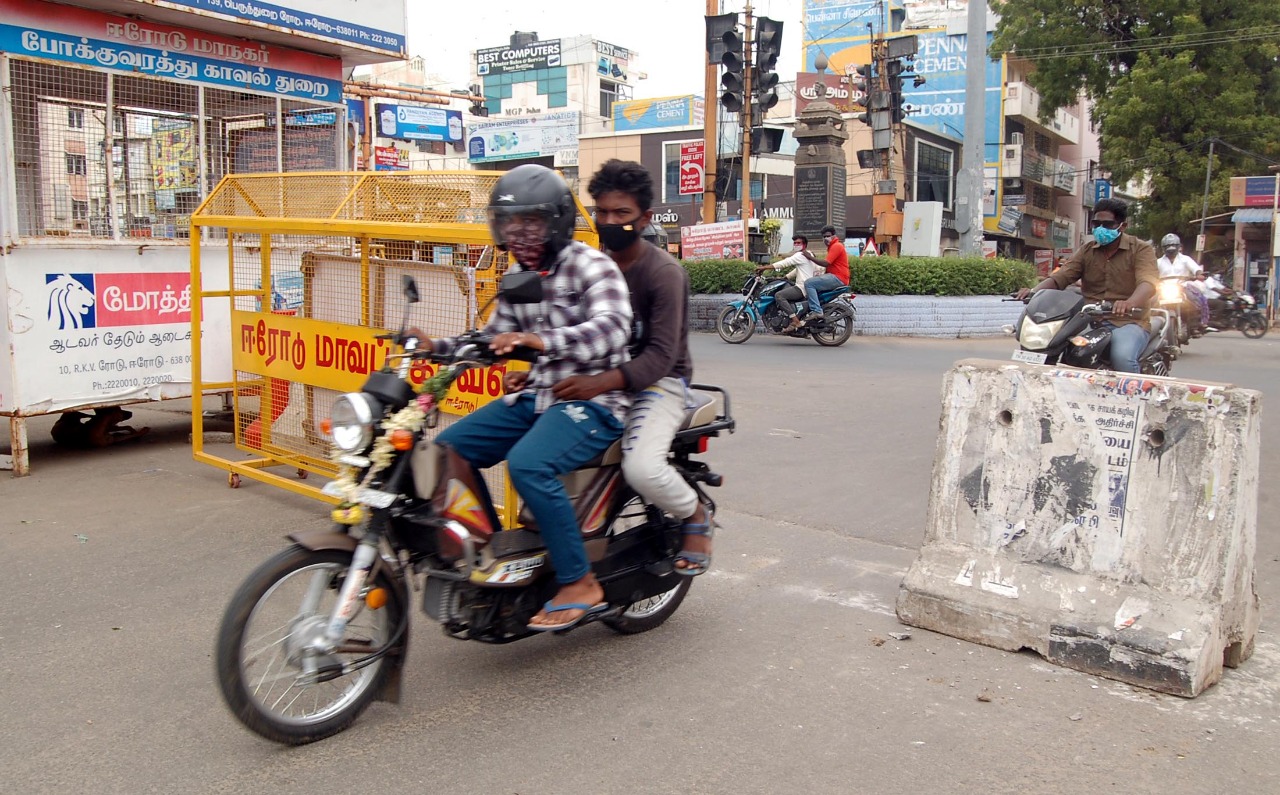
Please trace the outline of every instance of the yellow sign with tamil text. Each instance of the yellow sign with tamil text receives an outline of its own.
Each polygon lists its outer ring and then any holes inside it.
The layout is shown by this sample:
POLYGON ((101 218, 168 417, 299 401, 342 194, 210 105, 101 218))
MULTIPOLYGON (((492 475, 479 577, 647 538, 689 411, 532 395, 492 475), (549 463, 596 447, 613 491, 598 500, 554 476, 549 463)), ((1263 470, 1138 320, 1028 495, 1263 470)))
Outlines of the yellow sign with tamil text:
MULTIPOLYGON (((382 366, 388 351, 389 340, 377 339, 380 330, 278 314, 234 310, 232 314, 233 345, 232 360, 234 370, 341 392, 359 391, 369 374, 382 366)), ((456 380, 441 405, 442 410, 454 414, 466 414, 503 395, 502 380, 508 368, 507 362, 489 368, 468 371, 456 380)), ((438 370, 437 365, 418 361, 411 369, 409 379, 416 390, 438 370)))

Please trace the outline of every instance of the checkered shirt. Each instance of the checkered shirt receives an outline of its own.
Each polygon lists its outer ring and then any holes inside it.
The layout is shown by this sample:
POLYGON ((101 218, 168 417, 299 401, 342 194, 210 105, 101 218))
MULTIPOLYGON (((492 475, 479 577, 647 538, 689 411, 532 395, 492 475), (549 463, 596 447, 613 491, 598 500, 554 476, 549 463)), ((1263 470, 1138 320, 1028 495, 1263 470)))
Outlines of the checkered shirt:
MULTIPOLYGON (((535 410, 541 413, 558 401, 552 393, 552 385, 572 375, 593 375, 616 368, 627 362, 632 320, 632 311, 627 284, 615 263, 606 255, 575 240, 561 252, 552 271, 543 278, 544 301, 537 304, 512 304, 500 298, 484 331, 494 334, 517 331, 535 333, 544 341, 546 351, 532 367, 525 391, 535 390, 535 410)), ((624 390, 604 392, 592 399, 624 423, 631 398, 624 390)), ((433 340, 433 346, 438 350, 452 340, 433 340)), ((516 263, 509 272, 529 270, 516 263)), ((513 402, 515 395, 504 398, 513 402)))

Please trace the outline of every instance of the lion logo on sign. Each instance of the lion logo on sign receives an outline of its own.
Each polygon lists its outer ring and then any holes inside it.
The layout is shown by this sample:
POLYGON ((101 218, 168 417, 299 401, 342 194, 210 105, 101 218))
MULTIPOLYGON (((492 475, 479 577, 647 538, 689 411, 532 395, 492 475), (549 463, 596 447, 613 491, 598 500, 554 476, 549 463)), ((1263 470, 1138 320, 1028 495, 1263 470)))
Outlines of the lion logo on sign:
POLYGON ((59 330, 78 329, 84 328, 84 317, 88 315, 95 302, 94 294, 80 281, 69 274, 64 273, 49 281, 49 295, 48 318, 51 323, 57 320, 59 330))

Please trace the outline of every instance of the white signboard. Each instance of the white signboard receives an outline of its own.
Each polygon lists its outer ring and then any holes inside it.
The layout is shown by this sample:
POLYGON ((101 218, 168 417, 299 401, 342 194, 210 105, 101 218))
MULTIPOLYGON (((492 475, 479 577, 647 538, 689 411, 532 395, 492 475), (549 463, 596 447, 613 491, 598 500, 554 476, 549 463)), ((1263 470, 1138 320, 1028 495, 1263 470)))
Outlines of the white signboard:
MULTIPOLYGON (((136 249, 44 250, 30 247, 0 259, 8 283, 10 318, 7 343, 13 348, 12 385, 0 384, 0 410, 45 413, 116 402, 190 396, 191 392, 191 288, 187 249, 176 247, 140 257, 136 249)), ((231 380, 229 305, 224 299, 205 302, 204 381, 231 380)), ((206 271, 206 290, 226 289, 226 266, 206 271)))
POLYGON ((527 116, 473 125, 467 136, 469 161, 474 163, 553 156, 559 151, 577 150, 580 114, 577 110, 534 116, 527 116))
POLYGON ((901 244, 901 256, 919 256, 936 257, 941 256, 940 238, 943 207, 942 202, 906 202, 903 209, 904 215, 904 222, 901 244))

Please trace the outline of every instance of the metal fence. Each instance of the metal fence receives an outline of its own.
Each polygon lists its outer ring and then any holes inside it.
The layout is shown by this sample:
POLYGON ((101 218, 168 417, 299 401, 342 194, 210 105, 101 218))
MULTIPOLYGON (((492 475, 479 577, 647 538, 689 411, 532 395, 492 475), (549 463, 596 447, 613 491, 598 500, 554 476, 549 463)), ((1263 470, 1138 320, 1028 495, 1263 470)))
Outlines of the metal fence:
POLYGON ((23 238, 182 239, 190 235, 190 216, 222 176, 232 173, 335 170, 346 163, 346 118, 343 106, 308 103, 271 96, 219 89, 164 79, 120 74, 9 57, 0 66, 7 64, 15 172, 17 233, 23 238))

